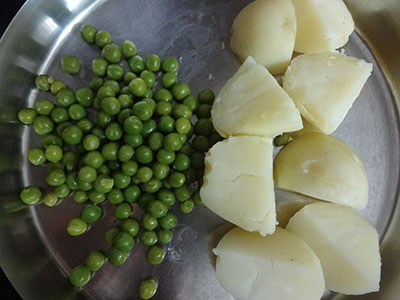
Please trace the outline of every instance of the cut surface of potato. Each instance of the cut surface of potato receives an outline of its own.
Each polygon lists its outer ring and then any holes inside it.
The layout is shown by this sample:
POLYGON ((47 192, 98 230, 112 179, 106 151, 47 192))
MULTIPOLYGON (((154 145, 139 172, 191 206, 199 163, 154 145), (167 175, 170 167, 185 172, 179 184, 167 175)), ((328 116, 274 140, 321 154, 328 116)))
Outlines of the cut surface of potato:
POLYGON ((372 69, 372 64, 368 63, 363 60, 335 52, 326 52, 315 54, 306 54, 296 57, 291 63, 283 78, 283 87, 295 103, 301 114, 304 118, 314 126, 326 134, 330 134, 335 131, 343 120, 353 104, 371 73, 372 69))
POLYGON ((279 199, 282 201, 277 201, 276 208, 276 214, 278 225, 283 228, 287 225, 289 221, 294 215, 296 213, 305 206, 312 203, 318 202, 318 200, 303 195, 290 193, 291 194, 289 199, 283 199, 285 200, 279 199))
POLYGON ((297 24, 297 32, 295 46, 295 51, 305 53, 315 53, 338 49, 346 44, 350 35, 354 30, 354 22, 350 13, 342 0, 293 0, 296 14, 297 24))
POLYGON ((262 65, 256 64, 253 59, 249 56, 233 77, 228 80, 217 96, 211 110, 212 120, 216 129, 222 136, 226 137, 230 135, 252 135, 273 137, 284 132, 288 132, 298 130, 302 128, 302 121, 299 112, 290 98, 287 94, 279 85, 272 75, 262 65))
POLYGON ((367 205, 368 199, 368 182, 366 172, 362 162, 352 148, 338 138, 315 132, 302 135, 289 142, 278 154, 275 159, 274 166, 274 172, 275 186, 278 188, 299 193, 319 199, 361 209, 367 205))
POLYGON ((333 291, 346 294, 357 295, 373 292, 379 290, 381 264, 378 234, 375 228, 363 217, 350 208, 336 204, 320 202, 307 205, 294 215, 286 228, 304 240, 314 251, 319 258, 321 262, 327 288, 333 291))
POLYGON ((325 285, 320 262, 315 254, 306 243, 295 235, 284 229, 277 227, 274 234, 263 237, 255 233, 247 232, 239 228, 235 228, 228 232, 220 241, 214 251, 217 256, 216 267, 216 276, 223 288, 237 300, 319 300, 323 294, 325 285))
POLYGON ((272 139, 263 137, 245 136, 232 137, 216 144, 210 149, 205 158, 205 171, 204 182, 201 188, 200 193, 201 198, 206 206, 216 214, 242 228, 249 231, 256 231, 263 235, 270 234, 275 231, 276 220, 274 188, 272 174, 272 139))
POLYGON ((233 23, 231 43, 231 48, 239 57, 243 62, 248 56, 252 56, 258 63, 267 67, 269 71, 273 74, 284 72, 291 58, 294 47, 296 35, 296 19, 294 7, 291 0, 256 0, 248 5, 238 14, 233 23))

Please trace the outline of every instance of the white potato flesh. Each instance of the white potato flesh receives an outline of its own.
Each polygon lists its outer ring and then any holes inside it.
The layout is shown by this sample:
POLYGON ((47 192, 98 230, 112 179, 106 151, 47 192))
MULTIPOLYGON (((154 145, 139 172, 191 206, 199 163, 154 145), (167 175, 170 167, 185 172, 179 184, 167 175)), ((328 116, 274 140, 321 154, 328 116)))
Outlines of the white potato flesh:
POLYGON ((237 16, 234 21, 232 29, 231 48, 239 57, 243 61, 250 55, 260 64, 265 66, 273 74, 284 72, 291 59, 294 47, 296 35, 296 19, 294 7, 291 0, 256 0, 245 7, 237 16))
POLYGON ((231 137, 214 145, 205 156, 205 171, 204 182, 200 191, 200 195, 205 205, 216 214, 242 228, 249 231, 256 231, 263 235, 270 234, 275 231, 276 221, 274 187, 272 171, 272 154, 273 148, 272 143, 272 139, 263 137, 247 136, 239 136, 235 137, 231 137))
POLYGON ((296 14, 297 24, 297 33, 294 51, 304 53, 315 53, 338 49, 346 44, 350 35, 354 30, 354 22, 350 13, 342 0, 293 0, 296 14))
POLYGON ((296 213, 305 206, 312 203, 318 202, 318 200, 299 194, 291 194, 290 198, 282 201, 278 201, 276 205, 276 216, 279 227, 286 227, 289 221, 294 215, 296 213))
POLYGON ((246 232, 239 228, 231 229, 220 241, 214 251, 217 256, 216 267, 216 276, 223 288, 237 300, 319 300, 323 294, 325 285, 321 265, 318 258, 306 243, 295 235, 284 229, 278 227, 273 235, 263 237, 255 233, 246 232))
POLYGON ((369 222, 369 221, 348 207, 330 203, 321 203, 309 204, 295 214, 286 228, 304 240, 314 251, 321 261, 322 267, 327 288, 336 292, 353 295, 358 295, 378 291, 379 287, 381 268, 381 261, 379 249, 379 240, 377 231, 369 222))
POLYGON ((326 134, 330 134, 335 131, 343 120, 361 91, 372 71, 372 64, 368 63, 361 59, 347 56, 337 52, 327 52, 315 54, 306 54, 298 56, 292 61, 283 78, 283 87, 293 100, 303 117, 314 126, 326 134))
POLYGON ((297 131, 291 132, 289 133, 292 138, 294 138, 301 135, 312 132, 321 132, 321 131, 312 125, 306 120, 303 118, 302 117, 303 127, 303 128, 297 131))
POLYGON ((300 114, 293 102, 287 94, 279 85, 272 75, 262 65, 256 64, 253 59, 249 56, 233 77, 228 80, 215 99, 211 112, 213 122, 216 129, 222 136, 226 137, 232 135, 252 135, 273 137, 282 133, 298 130, 302 128, 302 122, 300 114))
POLYGON ((282 149, 275 158, 274 167, 274 171, 275 187, 282 189, 297 192, 311 197, 352 207, 362 209, 367 205, 368 199, 368 181, 366 172, 362 162, 352 148, 338 138, 320 133, 306 133, 298 137, 293 140, 282 149))

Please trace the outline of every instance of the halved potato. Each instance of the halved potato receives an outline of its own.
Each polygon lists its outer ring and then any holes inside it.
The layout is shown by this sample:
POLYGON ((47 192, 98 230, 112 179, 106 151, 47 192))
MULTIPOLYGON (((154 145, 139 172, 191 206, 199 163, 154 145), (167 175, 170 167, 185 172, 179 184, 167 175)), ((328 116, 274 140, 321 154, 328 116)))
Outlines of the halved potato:
POLYGON ((204 182, 200 191, 200 195, 205 205, 215 213, 223 218, 248 231, 256 231, 263 235, 274 233, 276 222, 274 188, 272 174, 272 140, 269 138, 249 136, 236 136, 225 140, 214 145, 207 154, 205 158, 205 171, 204 182))
POLYGON ((315 54, 306 54, 298 56, 292 61, 283 78, 283 87, 295 103, 301 114, 304 118, 314 126, 326 134, 330 134, 336 130, 359 95, 361 90, 371 73, 372 69, 372 64, 368 63, 363 60, 345 55, 337 52, 327 52, 315 54))
POLYGON ((346 44, 350 35, 354 30, 354 22, 350 13, 342 0, 293 0, 296 13, 297 23, 297 32, 295 46, 295 51, 305 53, 315 53, 338 49, 346 44))
POLYGON ((357 208, 363 208, 367 205, 368 199, 368 182, 366 172, 362 162, 352 148, 338 138, 320 133, 306 133, 298 137, 293 140, 282 149, 275 158, 274 167, 274 172, 275 186, 282 189, 296 192, 319 199, 337 203, 357 208))
POLYGON ((320 262, 314 253, 307 244, 295 235, 286 230, 278 227, 273 235, 263 237, 255 233, 249 233, 239 228, 231 229, 220 241, 214 252, 217 256, 216 269, 216 276, 223 288, 237 300, 319 300, 323 294, 325 285, 320 262))
POLYGON ((380 279, 381 265, 378 234, 375 228, 363 217, 350 208, 335 204, 322 202, 307 205, 293 216, 286 228, 304 240, 314 251, 319 258, 321 262, 327 288, 333 291, 346 294, 357 295, 378 291, 380 279))
POLYGON ((319 202, 316 199, 299 194, 284 192, 279 190, 275 192, 277 201, 276 206, 276 215, 277 221, 279 226, 285 228, 291 218, 301 209, 305 206, 312 203, 319 202), (289 194, 283 199, 280 197, 283 193, 289 194))
POLYGON ((212 120, 216 129, 222 136, 226 137, 230 135, 252 135, 273 137, 284 132, 288 132, 298 130, 302 128, 302 121, 299 112, 290 98, 287 94, 279 85, 272 75, 262 65, 256 64, 253 59, 249 56, 233 77, 228 80, 217 96, 211 111, 212 120))
POLYGON ((234 21, 232 30, 231 47, 234 52, 244 61, 248 56, 252 56, 258 63, 267 67, 269 71, 273 74, 284 72, 291 59, 294 47, 296 35, 296 19, 294 7, 291 0, 256 0, 245 7, 237 16, 234 21))

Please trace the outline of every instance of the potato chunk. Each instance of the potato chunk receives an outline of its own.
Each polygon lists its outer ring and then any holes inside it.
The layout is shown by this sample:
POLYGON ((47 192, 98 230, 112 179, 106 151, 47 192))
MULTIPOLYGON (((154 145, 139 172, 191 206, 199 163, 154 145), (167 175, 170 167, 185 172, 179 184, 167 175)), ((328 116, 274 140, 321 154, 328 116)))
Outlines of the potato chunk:
POLYGON ((276 221, 274 189, 272 174, 272 140, 269 138, 249 136, 236 136, 218 143, 212 147, 205 157, 205 162, 206 166, 203 186, 201 187, 200 195, 205 205, 216 214, 242 228, 249 231, 257 231, 264 235, 274 233, 276 221))
POLYGON ((326 134, 330 134, 335 131, 343 120, 356 99, 371 73, 372 69, 372 64, 368 63, 363 60, 351 57, 335 52, 327 52, 325 53, 300 55, 293 60, 290 65, 283 78, 283 87, 295 103, 303 117, 314 126, 326 134))
POLYGON ((231 47, 243 62, 248 56, 252 56, 258 63, 267 67, 269 71, 273 74, 284 72, 291 58, 294 47, 296 35, 296 20, 294 7, 291 0, 256 0, 245 7, 237 16, 234 21, 232 30, 231 47))
POLYGON ((314 253, 306 243, 296 236, 288 231, 278 227, 273 235, 262 237, 258 234, 246 232, 239 228, 231 229, 220 241, 214 252, 217 256, 216 269, 216 276, 223 288, 237 300, 319 300, 323 294, 325 285, 320 262, 314 253))
POLYGON ((379 243, 377 231, 368 221, 350 208, 336 204, 320 202, 308 205, 295 214, 289 222, 287 229, 303 239, 314 251, 319 258, 321 262, 327 288, 333 291, 346 294, 357 295, 378 291, 379 289, 381 262, 379 250, 379 243))
POLYGON ((282 133, 298 130, 302 128, 302 121, 299 112, 290 98, 287 94, 279 85, 272 75, 262 66, 258 64, 249 56, 233 77, 228 80, 217 96, 211 111, 212 119, 216 129, 222 136, 226 137, 230 135, 250 135, 267 136, 272 137, 282 133))
POLYGON ((275 159, 274 172, 275 184, 277 188, 296 192, 319 199, 337 203, 356 208, 363 208, 367 205, 368 199, 368 182, 366 172, 362 162, 353 149, 344 142, 337 138, 320 133, 306 133, 296 138, 284 147, 278 154, 275 159))
POLYGON ((295 46, 295 51, 303 53, 315 53, 338 49, 346 44, 350 35, 354 30, 354 22, 350 13, 342 0, 293 0, 297 21, 297 32, 295 46))

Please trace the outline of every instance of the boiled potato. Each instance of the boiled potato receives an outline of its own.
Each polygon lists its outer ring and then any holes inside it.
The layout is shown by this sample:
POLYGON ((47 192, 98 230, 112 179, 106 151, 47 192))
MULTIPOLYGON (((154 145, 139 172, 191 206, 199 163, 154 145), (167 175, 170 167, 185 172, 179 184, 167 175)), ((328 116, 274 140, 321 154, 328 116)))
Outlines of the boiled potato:
POLYGON ((368 199, 368 182, 366 172, 362 162, 355 152, 346 143, 335 137, 316 132, 304 134, 296 138, 284 147, 275 158, 274 167, 275 186, 282 189, 296 192, 319 199, 337 203, 356 208, 363 208, 367 205, 368 199))
POLYGON ((298 130, 302 128, 302 123, 300 115, 293 102, 287 94, 279 85, 271 74, 262 66, 258 64, 249 56, 233 77, 228 80, 217 96, 211 111, 212 116, 212 120, 216 129, 222 136, 226 137, 230 135, 253 135, 273 137, 284 132, 288 132, 298 130))
POLYGON ((315 53, 338 49, 346 44, 350 35, 354 30, 354 22, 350 13, 342 0, 293 0, 297 21, 297 32, 295 46, 295 51, 305 53, 315 53))
POLYGON ((288 195, 282 199, 282 191, 278 190, 276 193, 276 200, 277 198, 276 207, 276 216, 279 227, 286 227, 289 221, 294 215, 296 213, 305 206, 312 203, 318 202, 318 200, 299 194, 284 192, 288 195))
POLYGON ((252 56, 258 63, 267 67, 269 71, 273 74, 284 72, 291 58, 294 47, 296 35, 296 22, 295 11, 291 0, 256 0, 245 7, 237 16, 234 21, 232 30, 231 47, 234 52, 244 61, 248 56, 252 56))
POLYGON ((201 198, 206 206, 216 214, 242 228, 249 231, 256 231, 263 235, 274 233, 276 221, 274 189, 272 174, 272 140, 269 138, 250 136, 236 136, 225 140, 214 145, 207 154, 205 158, 205 171, 204 182, 201 188, 200 193, 201 198))
POLYGON ((294 138, 301 135, 312 132, 321 132, 321 131, 312 125, 306 120, 303 118, 302 117, 303 127, 303 128, 297 131, 291 132, 289 133, 292 138, 294 138))
POLYGON ((327 52, 316 54, 306 54, 296 57, 291 63, 283 78, 283 87, 295 103, 300 112, 305 119, 321 131, 327 134, 334 132, 343 120, 356 99, 371 73, 372 69, 372 64, 368 63, 363 60, 347 56, 337 52, 327 52))
POLYGON ((325 285, 320 262, 314 253, 304 241, 288 231, 278 227, 273 235, 269 235, 265 237, 236 228, 228 232, 220 241, 214 252, 217 256, 216 269, 216 276, 223 288, 237 300, 319 300, 323 294, 325 285))
POLYGON ((377 231, 365 218, 358 214, 350 208, 336 204, 320 202, 308 205, 295 214, 289 222, 287 229, 303 239, 314 251, 321 261, 322 267, 327 288, 336 292, 353 295, 358 295, 378 291, 379 289, 381 262, 379 250, 379 243, 377 231))

